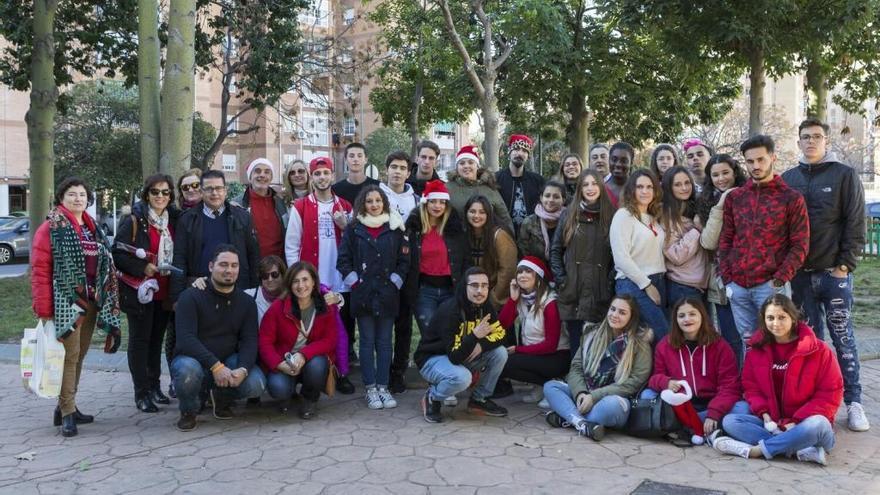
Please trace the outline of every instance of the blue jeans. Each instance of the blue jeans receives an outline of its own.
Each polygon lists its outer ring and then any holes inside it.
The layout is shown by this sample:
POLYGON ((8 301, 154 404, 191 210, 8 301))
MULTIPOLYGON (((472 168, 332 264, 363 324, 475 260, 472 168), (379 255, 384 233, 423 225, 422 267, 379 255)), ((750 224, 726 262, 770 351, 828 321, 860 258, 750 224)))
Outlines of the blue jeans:
POLYGON ((678 301, 686 297, 692 297, 705 302, 705 292, 693 287, 670 280, 666 280, 666 303, 670 312, 678 301))
POLYGON ((829 271, 822 270, 817 272, 798 272, 792 281, 793 300, 803 311, 809 325, 820 340, 824 340, 826 326, 830 331, 831 337, 844 380, 844 401, 848 404, 852 402, 861 402, 860 365, 853 329, 852 311, 853 303, 853 276, 850 272, 845 279, 834 278, 829 271))
MULTIPOLYGON (((259 398, 266 387, 266 379, 262 371, 257 365, 248 370, 248 375, 238 387, 215 387, 211 371, 205 368, 195 359, 188 356, 178 355, 172 360, 171 373, 178 399, 180 412, 197 414, 201 408, 202 399, 206 397, 209 390, 213 389, 216 401, 226 404, 237 399, 259 398)), ((223 362, 227 368, 234 369, 238 368, 238 354, 233 354, 223 362)))
POLYGON ((295 394, 297 385, 302 383, 301 395, 309 401, 317 401, 325 386, 329 369, 329 359, 323 355, 314 357, 306 362, 299 375, 293 376, 279 372, 270 372, 268 376, 268 391, 271 397, 282 400, 290 399, 295 394))
POLYGON ((744 347, 742 338, 737 329, 730 304, 721 304, 711 303, 710 308, 714 313, 721 335, 731 347, 737 360, 738 369, 741 370, 744 357, 744 347))
POLYGON ((394 321, 393 317, 358 316, 356 320, 359 333, 359 356, 364 386, 387 386, 389 382, 390 368, 392 357, 392 337, 394 321))
MULTIPOLYGON (((746 415, 750 414, 749 404, 745 400, 740 400, 735 403, 730 410, 724 415, 731 414, 737 414, 746 415)), ((659 397, 660 393, 650 388, 645 388, 641 393, 639 397, 642 399, 654 399, 659 397)), ((695 403, 695 409, 700 420, 703 421, 708 417, 708 409, 705 407, 698 407, 695 403)))
POLYGON ((628 400, 618 395, 610 395, 603 398, 593 405, 592 409, 584 417, 578 410, 574 399, 571 394, 571 389, 567 383, 557 380, 552 380, 544 383, 544 395, 553 410, 565 421, 571 423, 575 421, 585 420, 593 423, 597 423, 610 428, 621 428, 625 425, 628 418, 630 404, 628 400))
POLYGON ((777 288, 772 285, 774 281, 770 280, 750 288, 744 288, 734 282, 730 282, 726 286, 727 294, 737 329, 746 345, 757 327, 757 321, 761 307, 768 297, 776 293, 791 296, 790 284, 787 283, 781 287, 777 288))
POLYGON ((446 355, 433 356, 426 361, 420 372, 423 378, 429 382, 429 393, 432 400, 441 401, 467 389, 472 382, 473 372, 479 371, 480 375, 471 397, 477 400, 483 400, 490 397, 493 393, 498 379, 507 361, 508 354, 505 347, 501 346, 482 354, 473 361, 459 365, 452 364, 446 355))
POLYGON ((726 434, 735 439, 751 445, 759 445, 766 459, 770 459, 780 454, 792 456, 802 449, 810 447, 822 447, 829 452, 834 446, 835 438, 831 424, 825 416, 818 415, 810 416, 790 430, 774 435, 765 429, 762 419, 754 415, 730 414, 723 419, 723 429, 726 434))
POLYGON ((659 342, 668 332, 669 323, 666 314, 664 310, 665 306, 664 298, 666 294, 666 283, 664 273, 649 275, 651 282, 657 289, 661 297, 661 303, 658 305, 654 303, 644 290, 640 289, 635 283, 625 278, 616 280, 616 294, 620 295, 625 294, 630 294, 635 298, 640 310, 640 321, 652 329, 654 336, 654 343, 659 342))
POLYGON ((418 290, 418 295, 414 311, 418 327, 421 334, 424 334, 433 316, 440 304, 450 298, 454 295, 452 287, 440 288, 422 284, 418 290))

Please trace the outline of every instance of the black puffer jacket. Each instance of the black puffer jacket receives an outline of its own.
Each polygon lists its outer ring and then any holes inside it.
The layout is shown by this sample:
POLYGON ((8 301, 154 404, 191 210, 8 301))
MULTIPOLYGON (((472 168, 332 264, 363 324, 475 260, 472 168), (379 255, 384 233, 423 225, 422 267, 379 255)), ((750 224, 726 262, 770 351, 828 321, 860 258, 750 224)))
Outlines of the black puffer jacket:
POLYGON ((850 271, 854 271, 865 242, 864 190, 857 173, 854 169, 838 161, 832 153, 828 153, 821 163, 811 165, 801 162, 795 167, 782 174, 782 178, 789 186, 802 194, 805 200, 810 224, 810 238, 809 251, 801 269, 822 270, 847 265, 850 271))
MULTIPOLYGON (((451 208, 449 217, 443 232, 443 239, 446 245, 453 287, 457 286, 460 279, 465 270, 470 266, 469 259, 469 246, 467 238, 461 219, 455 209, 451 208)), ((419 282, 419 267, 421 258, 422 242, 422 223, 420 215, 420 208, 413 209, 406 221, 406 230, 410 248, 410 268, 404 287, 404 293, 410 303, 410 307, 415 307, 418 296, 419 282)))

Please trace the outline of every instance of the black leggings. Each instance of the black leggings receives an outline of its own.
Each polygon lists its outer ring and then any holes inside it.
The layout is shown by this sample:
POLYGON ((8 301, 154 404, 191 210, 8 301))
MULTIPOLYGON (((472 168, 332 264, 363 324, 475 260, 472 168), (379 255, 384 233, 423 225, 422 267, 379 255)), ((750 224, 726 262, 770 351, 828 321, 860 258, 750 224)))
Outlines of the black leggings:
POLYGON ((412 317, 412 312, 405 294, 400 294, 399 312, 394 324, 394 333, 393 356, 391 367, 391 374, 404 374, 408 368, 409 362, 413 330, 412 317))
POLYGON ((516 353, 509 355, 505 366, 500 377, 523 382, 541 385, 550 380, 564 377, 567 373, 570 365, 569 350, 559 350, 552 354, 540 355, 535 355, 520 353, 516 353))
POLYGON ((129 332, 127 356, 136 396, 143 394, 160 387, 162 345, 166 327, 171 313, 163 309, 161 301, 154 301, 142 306, 144 311, 138 315, 128 315, 129 332))
POLYGON ((344 303, 343 307, 340 309, 339 314, 348 336, 349 353, 353 352, 355 341, 355 328, 356 322, 354 316, 353 318, 350 312, 351 306, 351 292, 342 292, 341 295, 343 297, 344 303))

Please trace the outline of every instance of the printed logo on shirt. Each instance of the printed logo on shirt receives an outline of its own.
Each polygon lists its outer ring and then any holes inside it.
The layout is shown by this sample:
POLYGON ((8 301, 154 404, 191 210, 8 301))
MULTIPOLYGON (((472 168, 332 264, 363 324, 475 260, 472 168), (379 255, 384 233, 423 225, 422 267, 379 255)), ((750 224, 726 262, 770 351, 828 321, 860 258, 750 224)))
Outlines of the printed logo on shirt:
POLYGON ((335 238, 334 223, 331 211, 327 210, 319 213, 318 224, 318 236, 322 239, 326 239, 335 238))
POLYGON ((786 362, 784 363, 774 363, 772 366, 772 370, 775 371, 783 371, 787 370, 788 364, 790 363, 786 362))

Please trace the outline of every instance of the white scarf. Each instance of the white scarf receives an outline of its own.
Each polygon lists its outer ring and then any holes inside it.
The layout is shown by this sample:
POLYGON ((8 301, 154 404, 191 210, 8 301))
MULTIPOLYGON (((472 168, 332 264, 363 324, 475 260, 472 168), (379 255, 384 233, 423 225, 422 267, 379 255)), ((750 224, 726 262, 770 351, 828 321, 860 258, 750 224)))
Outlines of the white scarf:
MULTIPOLYGON (((167 209, 163 211, 162 215, 157 215, 153 209, 148 207, 148 221, 151 226, 157 229, 160 235, 159 243, 157 251, 157 267, 166 264, 171 264, 173 259, 173 254, 174 248, 171 234, 168 228, 169 216, 167 209)), ((163 272, 163 276, 169 273, 163 272)))
POLYGON ((385 213, 375 216, 367 214, 368 215, 357 215, 358 221, 367 227, 374 228, 380 227, 386 223, 389 223, 390 230, 399 229, 404 231, 404 223, 401 216, 395 211, 391 211, 390 213, 385 213))

